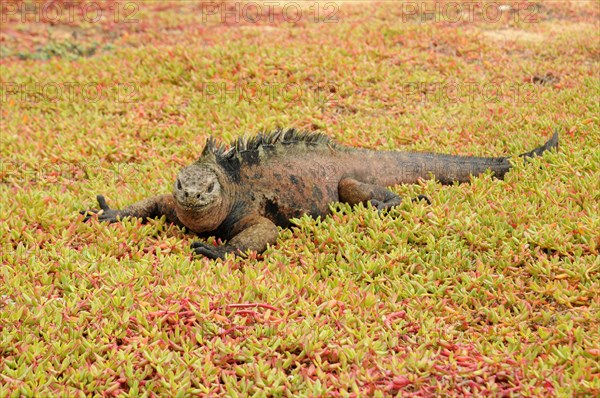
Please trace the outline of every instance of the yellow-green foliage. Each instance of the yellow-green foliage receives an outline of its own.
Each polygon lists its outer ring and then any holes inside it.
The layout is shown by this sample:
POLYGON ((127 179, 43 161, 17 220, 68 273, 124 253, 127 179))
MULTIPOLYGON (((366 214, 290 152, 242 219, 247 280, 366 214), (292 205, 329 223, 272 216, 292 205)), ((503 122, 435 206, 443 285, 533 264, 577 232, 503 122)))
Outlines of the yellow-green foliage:
POLYGON ((303 4, 301 19, 293 24, 293 8, 274 7, 272 20, 252 21, 235 2, 219 3, 216 11, 194 2, 122 2, 116 23, 113 6, 100 21, 89 20, 24 22, 15 8, 2 24, 1 44, 0 293, 0 397, 112 395, 129 396, 263 395, 268 396, 396 395, 447 396, 592 396, 600 393, 599 302, 600 161, 598 1, 495 4, 485 15, 486 3, 466 2, 457 22, 451 6, 416 3, 303 4), (223 140, 280 126, 321 131, 345 144, 383 149, 422 150, 478 155, 518 154, 541 144, 558 128, 561 150, 516 166, 502 182, 485 175, 469 184, 443 187, 434 182, 394 188, 405 197, 427 194, 433 204, 407 202, 384 217, 371 208, 334 205, 331 217, 317 220, 302 218, 259 258, 214 261, 190 256, 191 235, 161 220, 115 224, 82 223, 78 210, 96 207, 94 196, 101 192, 117 208, 149 196, 169 192, 178 168, 195 160, 209 134, 223 140), (240 13, 239 21, 220 21, 223 10, 240 13))

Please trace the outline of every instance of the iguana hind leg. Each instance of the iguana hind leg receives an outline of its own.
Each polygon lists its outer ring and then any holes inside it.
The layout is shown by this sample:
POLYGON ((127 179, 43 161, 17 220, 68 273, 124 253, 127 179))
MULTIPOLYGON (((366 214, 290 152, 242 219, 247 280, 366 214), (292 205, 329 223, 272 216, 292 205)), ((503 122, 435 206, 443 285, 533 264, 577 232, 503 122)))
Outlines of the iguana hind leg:
POLYGON ((357 180, 350 178, 345 178, 340 181, 338 185, 338 192, 340 201, 348 204, 355 205, 361 203, 365 204, 370 203, 379 210, 384 210, 389 209, 400 204, 402 199, 396 194, 384 187, 378 185, 363 183, 357 180))
POLYGON ((268 244, 275 244, 278 234, 277 226, 271 221, 264 217, 256 215, 249 215, 233 224, 230 233, 233 237, 224 245, 216 247, 206 243, 199 241, 192 243, 191 247, 195 254, 203 255, 212 259, 223 258, 229 253, 240 255, 249 250, 261 253, 266 250, 268 244))
MULTIPOLYGON (((357 180, 350 178, 346 178, 341 180, 338 186, 338 192, 340 201, 354 205, 361 203, 365 204, 369 203, 380 211, 387 210, 401 203, 402 198, 388 189, 379 185, 363 183, 357 180)), ((413 201, 425 200, 428 204, 432 204, 429 198, 423 195, 418 195, 413 201)))

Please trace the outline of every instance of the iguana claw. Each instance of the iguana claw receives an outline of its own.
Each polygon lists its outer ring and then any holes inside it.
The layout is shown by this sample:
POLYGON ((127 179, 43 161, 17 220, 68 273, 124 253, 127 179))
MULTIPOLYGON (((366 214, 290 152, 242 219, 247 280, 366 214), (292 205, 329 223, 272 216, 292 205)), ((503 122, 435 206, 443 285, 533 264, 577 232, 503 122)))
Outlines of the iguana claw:
POLYGON ((97 195, 96 199, 97 199, 100 209, 100 210, 93 209, 91 210, 83 210, 79 213, 85 216, 83 222, 88 222, 96 213, 99 221, 112 223, 120 221, 123 217, 120 211, 115 209, 111 209, 108 205, 103 195, 97 195))
MULTIPOLYGON (((382 201, 374 199, 371 199, 369 202, 372 206, 376 208, 380 213, 384 213, 388 211, 394 207, 400 205, 400 200, 396 200, 396 198, 386 201, 382 201)), ((431 205, 431 200, 427 196, 423 195, 419 195, 411 200, 414 203, 424 200, 429 205, 431 205)))
POLYGON ((218 259, 216 258, 224 259, 228 251, 225 247, 221 246, 222 247, 217 247, 200 241, 196 241, 191 244, 191 248, 193 252, 197 255, 202 255, 211 259, 218 259))
POLYGON ((427 196, 423 195, 418 195, 417 197, 412 199, 412 201, 413 203, 418 202, 422 200, 424 200, 429 205, 433 204, 432 203, 430 199, 427 196))
POLYGON ((399 204, 399 201, 390 202, 386 202, 375 199, 371 199, 369 202, 374 208, 378 210, 378 212, 383 213, 388 211, 399 204))

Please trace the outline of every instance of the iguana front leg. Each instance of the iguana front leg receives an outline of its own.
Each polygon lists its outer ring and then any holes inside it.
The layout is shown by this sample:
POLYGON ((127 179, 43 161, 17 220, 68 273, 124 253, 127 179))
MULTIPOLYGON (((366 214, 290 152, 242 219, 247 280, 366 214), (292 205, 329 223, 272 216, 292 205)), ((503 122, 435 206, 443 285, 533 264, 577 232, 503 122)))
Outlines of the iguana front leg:
POLYGON ((170 193, 149 198, 133 204, 122 209, 111 209, 107 204, 103 195, 97 195, 97 200, 101 210, 90 210, 82 211, 79 213, 85 215, 84 222, 90 220, 94 214, 98 214, 98 220, 111 223, 119 221, 126 218, 139 218, 143 219, 160 217, 165 215, 168 222, 174 223, 182 227, 183 225, 176 215, 174 199, 170 193))
MULTIPOLYGON (((369 203, 380 211, 389 209, 400 204, 402 200, 398 195, 386 188, 378 185, 363 183, 357 180, 350 178, 343 178, 338 185, 338 193, 340 201, 346 203, 353 205, 360 203, 366 204, 369 203)), ((423 200, 431 204, 430 200, 425 195, 420 195, 412 201, 423 200)))
POLYGON ((233 224, 233 226, 229 232, 233 236, 226 244, 216 247, 206 243, 199 241, 192 243, 191 247, 195 254, 202 255, 212 259, 223 258, 229 253, 240 255, 249 250, 255 251, 261 253, 266 250, 268 244, 275 244, 278 234, 277 226, 271 221, 264 217, 256 215, 247 216, 233 224))

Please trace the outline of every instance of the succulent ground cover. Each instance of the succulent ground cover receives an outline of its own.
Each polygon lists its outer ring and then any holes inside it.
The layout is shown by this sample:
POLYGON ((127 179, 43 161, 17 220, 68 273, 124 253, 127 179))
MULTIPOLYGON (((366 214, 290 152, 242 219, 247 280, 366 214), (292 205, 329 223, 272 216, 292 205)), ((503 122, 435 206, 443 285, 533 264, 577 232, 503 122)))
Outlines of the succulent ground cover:
POLYGON ((254 3, 256 10, 235 2, 88 2, 69 6, 64 1, 23 13, 32 2, 3 2, 0 36, 1 125, 0 210, 0 396, 387 396, 592 396, 600 394, 599 272, 600 188, 600 81, 599 8, 597 1, 507 2, 375 3, 254 3), (331 217, 298 219, 263 256, 212 261, 190 256, 191 235, 161 220, 115 224, 82 223, 78 210, 95 207, 94 195, 102 192, 115 208, 158 193, 168 193, 177 170, 195 159, 209 135, 225 140, 245 134, 286 126, 323 132, 344 144, 382 149, 423 150, 476 155, 518 154, 541 144, 558 128, 561 150, 516 166, 501 182, 486 174, 468 184, 443 187, 434 181, 393 188, 404 196, 428 195, 433 204, 407 202, 383 217, 370 207, 333 205, 331 217))

